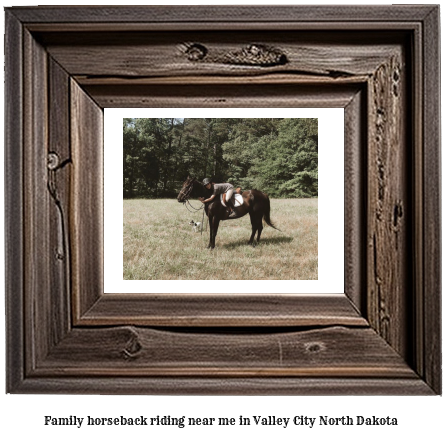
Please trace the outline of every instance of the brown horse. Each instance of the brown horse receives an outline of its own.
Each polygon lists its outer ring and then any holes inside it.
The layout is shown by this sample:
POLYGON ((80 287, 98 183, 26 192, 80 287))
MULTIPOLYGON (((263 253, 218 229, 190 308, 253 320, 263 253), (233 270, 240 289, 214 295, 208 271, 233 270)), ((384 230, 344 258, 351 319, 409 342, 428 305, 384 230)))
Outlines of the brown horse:
MULTIPOLYGON (((248 243, 253 245, 256 232, 257 234, 257 243, 259 243, 261 234, 263 227, 262 221, 264 220, 266 224, 278 230, 271 221, 270 216, 270 201, 268 196, 263 192, 256 190, 250 190, 242 192, 243 202, 241 206, 235 208, 236 216, 229 219, 229 212, 228 208, 223 206, 218 195, 212 202, 204 204, 205 211, 208 218, 210 229, 210 239, 208 248, 213 249, 215 246, 215 242, 220 220, 237 219, 244 216, 249 212, 252 228, 252 233, 248 243)), ((188 176, 182 187, 177 199, 181 203, 186 203, 191 197, 194 198, 202 197, 207 198, 212 195, 211 191, 205 188, 202 183, 193 178, 188 176)))

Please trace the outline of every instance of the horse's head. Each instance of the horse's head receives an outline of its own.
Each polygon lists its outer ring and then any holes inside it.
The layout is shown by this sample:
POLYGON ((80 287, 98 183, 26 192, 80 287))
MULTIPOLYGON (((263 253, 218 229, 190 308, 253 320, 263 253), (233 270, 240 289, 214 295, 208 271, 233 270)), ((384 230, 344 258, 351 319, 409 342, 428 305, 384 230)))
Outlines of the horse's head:
POLYGON ((185 203, 190 197, 193 190, 194 183, 196 179, 189 176, 188 176, 186 180, 184 182, 181 190, 177 198, 178 202, 183 203, 185 203))

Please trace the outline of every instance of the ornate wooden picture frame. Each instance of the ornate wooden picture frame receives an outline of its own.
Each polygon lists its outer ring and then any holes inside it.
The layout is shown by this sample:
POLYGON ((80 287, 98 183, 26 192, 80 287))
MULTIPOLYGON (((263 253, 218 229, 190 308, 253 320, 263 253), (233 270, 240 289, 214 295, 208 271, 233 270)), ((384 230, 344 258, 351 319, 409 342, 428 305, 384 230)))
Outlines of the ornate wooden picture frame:
POLYGON ((200 7, 45 7, 6 8, 6 188, 7 392, 17 393, 286 394, 441 394, 440 212, 439 11, 438 6, 310 7, 200 7), (103 294, 103 107, 288 107, 338 107, 345 108, 345 294, 309 295, 154 295, 103 294))

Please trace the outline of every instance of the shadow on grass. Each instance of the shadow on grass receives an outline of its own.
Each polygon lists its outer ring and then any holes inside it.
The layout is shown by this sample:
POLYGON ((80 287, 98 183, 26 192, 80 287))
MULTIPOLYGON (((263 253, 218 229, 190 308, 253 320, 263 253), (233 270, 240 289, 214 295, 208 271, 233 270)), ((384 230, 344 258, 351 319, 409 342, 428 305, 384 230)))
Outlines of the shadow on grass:
MULTIPOLYGON (((293 237, 287 236, 277 236, 273 237, 267 237, 261 238, 260 243, 257 244, 259 245, 268 245, 273 244, 290 243, 293 239, 293 237)), ((240 240, 236 242, 227 243, 229 244, 222 245, 222 247, 228 249, 232 249, 248 245, 248 241, 242 240, 240 240)), ((254 240, 254 244, 257 245, 256 240, 254 240)))

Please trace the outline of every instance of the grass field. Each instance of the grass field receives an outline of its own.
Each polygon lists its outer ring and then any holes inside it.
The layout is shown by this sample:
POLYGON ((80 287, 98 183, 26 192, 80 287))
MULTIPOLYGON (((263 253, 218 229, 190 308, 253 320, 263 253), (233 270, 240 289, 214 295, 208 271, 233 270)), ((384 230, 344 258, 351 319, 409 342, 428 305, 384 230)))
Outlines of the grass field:
MULTIPOLYGON (((253 279, 316 280, 318 276, 318 199, 271 199, 271 220, 282 232, 265 225, 262 234, 260 244, 254 247, 247 244, 251 233, 249 215, 239 219, 221 222, 217 236, 215 249, 211 251, 206 249, 209 239, 209 227, 205 215, 205 229, 202 234, 192 232, 192 227, 188 224, 190 220, 201 221, 202 212, 192 214, 174 199, 161 199, 157 200, 124 200, 124 280, 168 280, 253 279)), ((199 206, 199 202, 194 200, 193 205, 199 206)))

